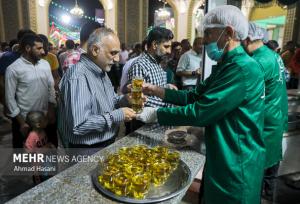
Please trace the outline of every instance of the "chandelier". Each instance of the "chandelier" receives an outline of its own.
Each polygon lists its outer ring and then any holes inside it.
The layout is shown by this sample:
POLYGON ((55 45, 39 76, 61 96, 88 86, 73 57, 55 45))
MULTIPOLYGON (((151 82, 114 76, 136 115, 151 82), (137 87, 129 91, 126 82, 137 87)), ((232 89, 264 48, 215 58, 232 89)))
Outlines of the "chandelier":
POLYGON ((70 10, 70 13, 75 16, 81 18, 83 16, 84 12, 78 5, 77 2, 77 0, 75 0, 75 7, 70 10))
POLYGON ((164 5, 163 3, 163 8, 160 8, 154 12, 158 13, 157 14, 158 19, 164 21, 169 19, 171 15, 169 11, 166 9, 165 4, 168 2, 163 1, 164 5))

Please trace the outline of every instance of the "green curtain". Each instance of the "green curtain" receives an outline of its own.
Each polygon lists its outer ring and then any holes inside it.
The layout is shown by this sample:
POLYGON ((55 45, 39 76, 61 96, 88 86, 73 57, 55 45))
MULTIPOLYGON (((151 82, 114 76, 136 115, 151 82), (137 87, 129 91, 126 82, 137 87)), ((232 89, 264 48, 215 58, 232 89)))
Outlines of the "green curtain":
MULTIPOLYGON (((290 5, 295 3, 299 0, 277 0, 278 2, 279 3, 283 5, 290 5)), ((269 3, 273 1, 274 0, 255 0, 256 2, 263 3, 269 3)))

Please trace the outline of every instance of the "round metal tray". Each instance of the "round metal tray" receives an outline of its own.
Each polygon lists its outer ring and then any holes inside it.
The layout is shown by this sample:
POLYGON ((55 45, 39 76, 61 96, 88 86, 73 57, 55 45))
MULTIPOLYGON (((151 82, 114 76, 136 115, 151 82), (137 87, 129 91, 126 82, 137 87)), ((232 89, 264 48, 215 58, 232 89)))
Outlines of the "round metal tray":
POLYGON ((171 174, 166 182, 162 186, 156 187, 151 184, 149 191, 144 199, 134 199, 136 198, 118 196, 106 189, 100 184, 98 180, 99 172, 101 171, 100 167, 96 168, 92 173, 92 181, 96 189, 107 196, 115 200, 128 203, 151 203, 160 202, 171 198, 179 194, 190 184, 191 180, 191 172, 188 166, 181 160, 180 160, 179 164, 176 170, 171 174))

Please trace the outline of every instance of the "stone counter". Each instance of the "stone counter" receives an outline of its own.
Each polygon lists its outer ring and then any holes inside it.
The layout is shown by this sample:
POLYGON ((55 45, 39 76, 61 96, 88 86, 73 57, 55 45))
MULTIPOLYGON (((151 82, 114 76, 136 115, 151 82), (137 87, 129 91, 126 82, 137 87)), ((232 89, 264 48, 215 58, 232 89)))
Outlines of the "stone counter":
MULTIPOLYGON (((91 180, 91 172, 96 168, 97 164, 92 162, 90 163, 79 163, 69 168, 46 181, 40 184, 9 201, 8 203, 14 204, 21 203, 61 203, 65 204, 70 203, 103 203, 108 204, 117 202, 99 193, 94 187, 91 180)), ((164 133, 169 128, 155 125, 147 125, 117 141, 113 144, 103 149, 95 154, 101 156, 116 152, 121 147, 126 146, 130 146, 138 144, 145 144, 151 147, 164 144, 164 133)), ((201 138, 192 144, 192 146, 183 148, 179 150, 181 154, 181 159, 187 164, 190 169, 192 174, 193 179, 204 164, 205 158, 200 152, 201 142, 200 144, 201 138)), ((172 204, 180 202, 187 189, 185 191, 177 196, 169 200, 162 202, 172 204)))

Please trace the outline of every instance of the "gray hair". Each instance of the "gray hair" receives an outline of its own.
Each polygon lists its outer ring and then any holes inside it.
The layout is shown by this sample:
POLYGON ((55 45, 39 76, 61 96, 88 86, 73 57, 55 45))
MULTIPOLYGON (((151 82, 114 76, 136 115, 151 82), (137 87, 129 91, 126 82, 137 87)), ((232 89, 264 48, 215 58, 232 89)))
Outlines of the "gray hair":
POLYGON ((115 35, 114 31, 112 29, 103 27, 101 28, 99 28, 94 31, 89 37, 87 43, 87 49, 90 49, 92 45, 99 44, 100 44, 102 43, 102 39, 107 36, 110 35, 115 35))

